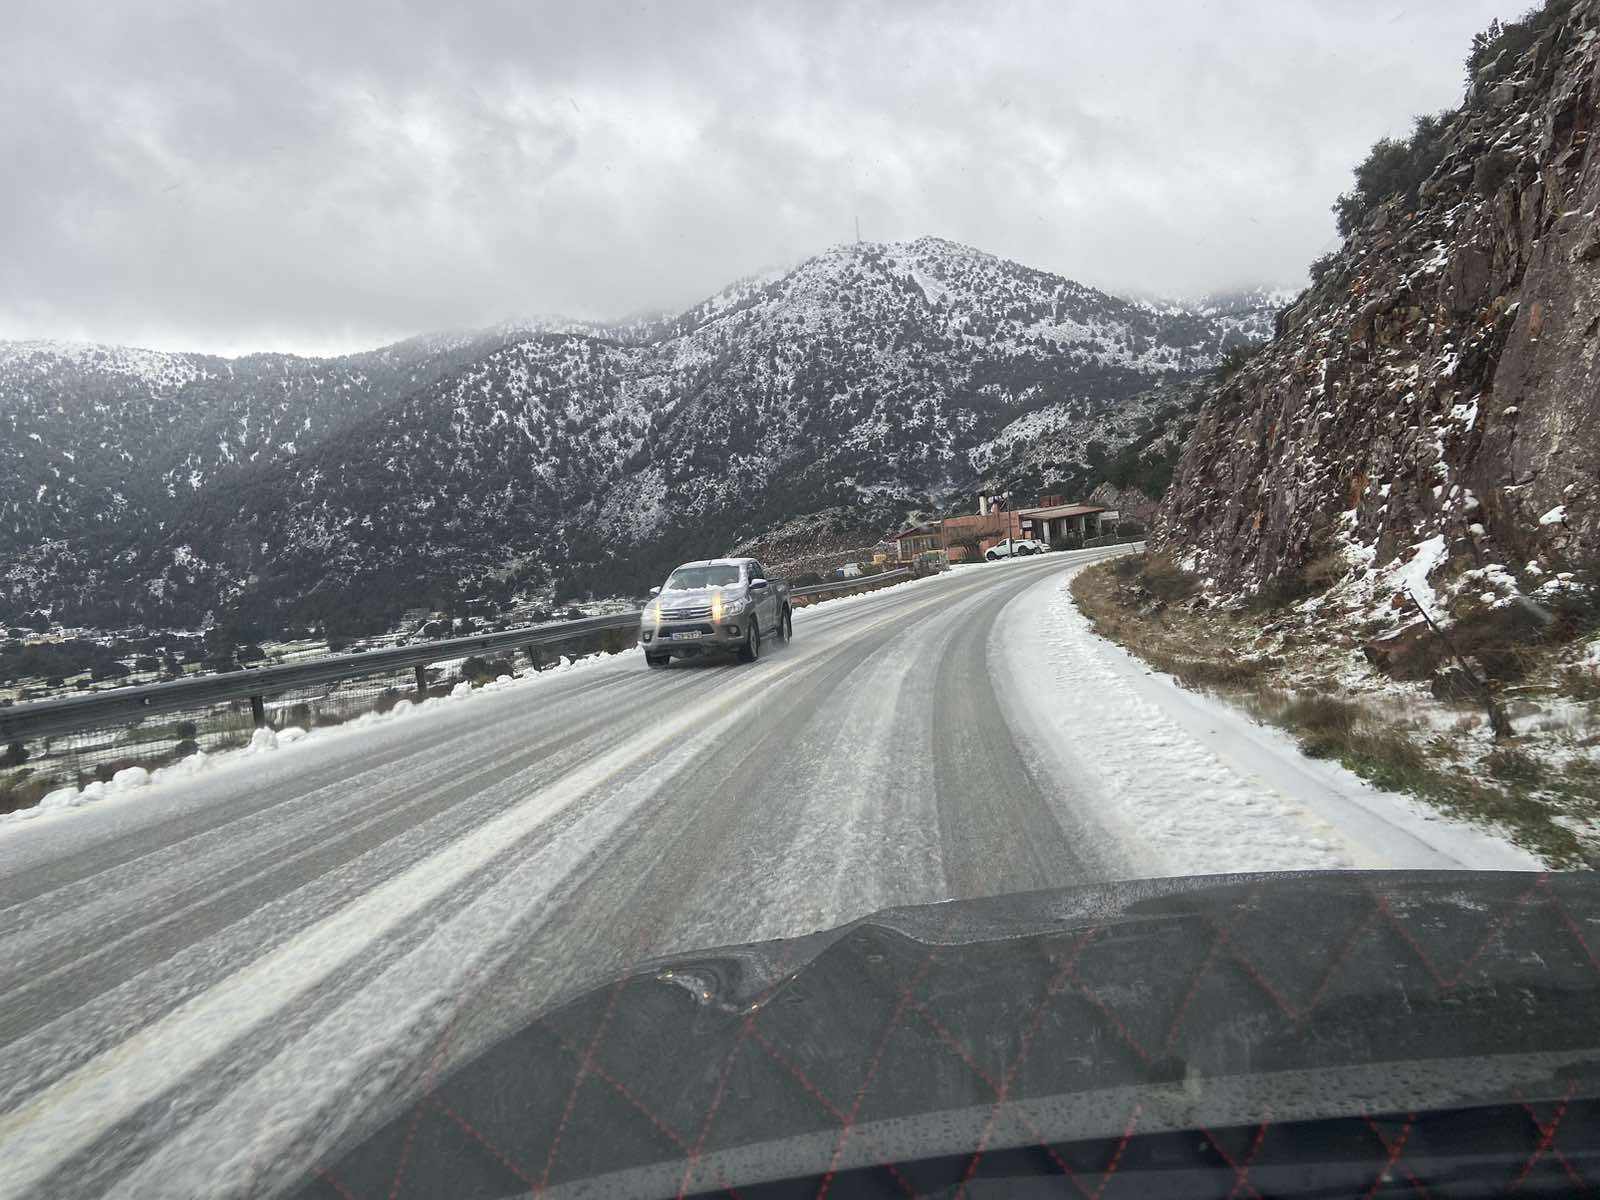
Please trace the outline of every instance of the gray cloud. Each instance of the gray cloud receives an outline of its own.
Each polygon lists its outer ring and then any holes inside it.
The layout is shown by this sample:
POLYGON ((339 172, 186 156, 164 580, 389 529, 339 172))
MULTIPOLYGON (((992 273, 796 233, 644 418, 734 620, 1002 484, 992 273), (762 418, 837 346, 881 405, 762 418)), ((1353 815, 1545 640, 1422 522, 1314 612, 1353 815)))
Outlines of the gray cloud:
POLYGON ((0 56, 0 152, 14 186, 0 190, 0 336, 80 337, 178 348, 336 350, 543 311, 598 318, 686 304, 744 274, 786 264, 851 236, 855 218, 873 240, 939 234, 1114 290, 1192 292, 1244 283, 1291 283, 1335 240, 1328 206, 1371 141, 1459 98, 1467 40, 1494 16, 1514 16, 1528 0, 1415 0, 1404 8, 1352 0, 1172 0, 1012 3, 473 3, 179 2, 42 0, 10 15, 0 56))

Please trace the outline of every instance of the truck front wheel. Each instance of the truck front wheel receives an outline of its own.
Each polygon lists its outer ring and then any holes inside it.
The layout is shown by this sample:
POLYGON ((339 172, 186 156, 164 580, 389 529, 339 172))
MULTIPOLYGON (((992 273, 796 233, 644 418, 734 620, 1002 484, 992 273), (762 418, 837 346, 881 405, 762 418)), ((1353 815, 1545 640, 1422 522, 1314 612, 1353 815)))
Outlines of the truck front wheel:
POLYGON ((671 656, 665 654, 657 655, 646 652, 644 657, 646 663, 649 668, 663 668, 667 666, 671 656))
POLYGON ((748 663, 754 662, 759 658, 761 637, 758 621, 752 616, 744 645, 738 651, 739 661, 748 663))

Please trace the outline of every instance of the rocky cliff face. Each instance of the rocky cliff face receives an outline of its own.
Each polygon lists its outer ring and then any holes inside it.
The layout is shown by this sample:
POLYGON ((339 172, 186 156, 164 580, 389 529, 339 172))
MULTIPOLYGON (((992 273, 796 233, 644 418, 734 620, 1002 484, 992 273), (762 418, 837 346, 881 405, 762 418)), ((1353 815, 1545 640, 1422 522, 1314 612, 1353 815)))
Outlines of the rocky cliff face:
POLYGON ((1099 505, 1119 513, 1122 519, 1148 524, 1153 520, 1158 510, 1158 503, 1136 487, 1119 487, 1108 481, 1097 485, 1087 498, 1087 503, 1099 505))
POLYGON ((1376 207, 1279 321, 1279 337, 1213 391, 1189 440, 1159 518, 1156 543, 1185 559, 1224 592, 1249 593, 1317 563, 1379 611, 1395 591, 1439 589, 1448 605, 1468 595, 1490 605, 1560 588, 1600 551, 1600 153, 1593 138, 1600 53, 1600 0, 1551 3, 1538 21, 1480 68, 1460 109, 1445 119, 1437 169, 1420 185, 1414 207, 1402 195, 1376 207))

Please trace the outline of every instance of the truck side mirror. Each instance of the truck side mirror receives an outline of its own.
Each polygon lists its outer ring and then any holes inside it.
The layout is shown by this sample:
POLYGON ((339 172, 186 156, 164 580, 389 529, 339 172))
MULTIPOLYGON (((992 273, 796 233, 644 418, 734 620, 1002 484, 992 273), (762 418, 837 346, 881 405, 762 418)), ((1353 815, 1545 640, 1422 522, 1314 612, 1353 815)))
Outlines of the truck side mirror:
POLYGON ((764 578, 755 578, 750 581, 749 585, 749 589, 753 591, 768 588, 768 581, 764 578))
POLYGON ((649 595, 653 597, 659 595, 661 588, 660 586, 654 586, 649 589, 649 595))

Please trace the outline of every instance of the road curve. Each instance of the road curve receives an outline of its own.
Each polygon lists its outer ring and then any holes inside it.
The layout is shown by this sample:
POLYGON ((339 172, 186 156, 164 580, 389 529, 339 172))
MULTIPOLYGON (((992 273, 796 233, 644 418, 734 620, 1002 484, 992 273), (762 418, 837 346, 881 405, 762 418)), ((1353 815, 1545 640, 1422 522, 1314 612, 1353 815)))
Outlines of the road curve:
POLYGON ((306 1164, 332 1147, 356 1098, 402 1090, 544 1006, 653 955, 808 932, 885 907, 1107 879, 1129 869, 1104 850, 1092 820, 1029 763, 994 691, 991 652, 1011 600, 1092 552, 977 568, 797 612, 792 645, 768 644, 758 664, 685 665, 651 673, 634 654, 246 762, 127 799, 0 829, 0 1160, 0 1194, 188 1194, 272 1180, 273 1164, 306 1164))
POLYGON ((1115 551, 1091 551, 971 568, 796 612, 792 644, 765 643, 761 661, 646 668, 637 653, 580 665, 235 761, 194 777, 0 830, 0 1196, 261 1194, 291 1182, 408 1094, 542 1009, 651 957, 828 929, 878 909, 1098 881, 1218 871, 1356 866, 1525 868, 1533 864, 1515 848, 1372 791, 1335 767, 1302 759, 1289 740, 1171 684, 1092 634, 1061 591, 1070 569, 1115 551))

